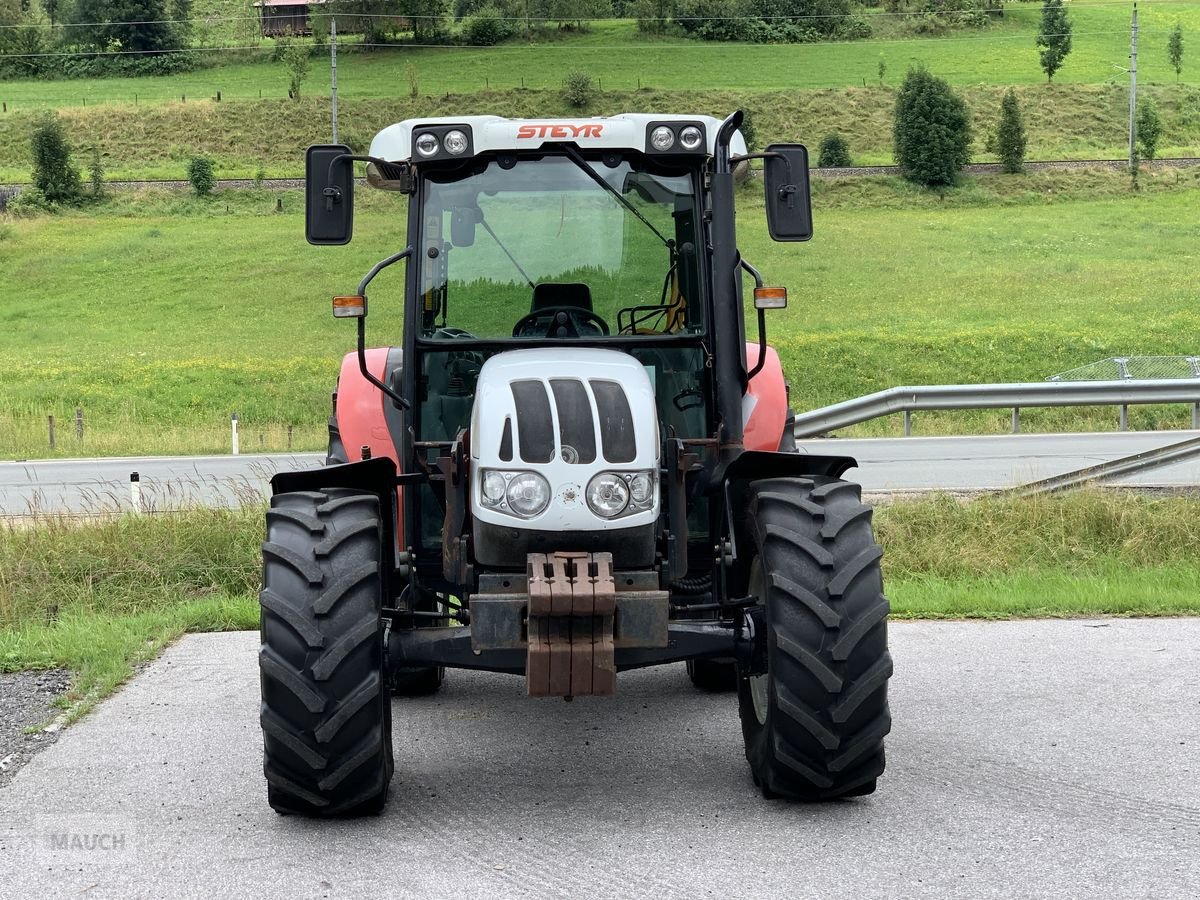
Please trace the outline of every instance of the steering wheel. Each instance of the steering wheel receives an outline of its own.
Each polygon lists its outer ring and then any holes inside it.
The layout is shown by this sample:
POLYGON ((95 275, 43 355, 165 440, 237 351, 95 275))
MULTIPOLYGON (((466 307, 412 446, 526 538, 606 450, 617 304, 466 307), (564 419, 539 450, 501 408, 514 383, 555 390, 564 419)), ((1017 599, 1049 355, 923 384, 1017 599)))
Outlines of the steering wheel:
POLYGON ((513 337, 577 338, 581 337, 581 326, 588 327, 588 331, 606 336, 610 334, 609 327, 603 318, 589 309, 573 306, 560 306, 536 310, 522 317, 513 327, 513 337), (547 328, 542 332, 537 326, 547 322, 547 328))

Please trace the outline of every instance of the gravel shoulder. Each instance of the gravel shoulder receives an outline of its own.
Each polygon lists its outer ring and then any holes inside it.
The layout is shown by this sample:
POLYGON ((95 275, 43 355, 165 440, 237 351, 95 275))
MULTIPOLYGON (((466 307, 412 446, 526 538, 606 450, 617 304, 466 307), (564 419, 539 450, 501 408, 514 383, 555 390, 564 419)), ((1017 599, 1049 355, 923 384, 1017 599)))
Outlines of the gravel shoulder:
POLYGON ((11 673, 0 673, 0 788, 5 787, 22 767, 38 752, 53 744, 58 735, 58 728, 27 733, 27 729, 39 727, 54 719, 59 713, 51 704, 54 699, 66 691, 70 684, 71 673, 64 669, 11 673))

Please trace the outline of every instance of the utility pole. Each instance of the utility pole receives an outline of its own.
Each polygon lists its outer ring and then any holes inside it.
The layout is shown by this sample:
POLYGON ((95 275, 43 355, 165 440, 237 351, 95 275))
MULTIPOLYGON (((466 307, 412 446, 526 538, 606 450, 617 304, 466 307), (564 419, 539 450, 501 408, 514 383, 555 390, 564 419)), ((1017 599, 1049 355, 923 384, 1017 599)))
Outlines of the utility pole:
POLYGON ((1136 3, 1134 3, 1132 13, 1130 67, 1129 128, 1129 157, 1130 169, 1133 170, 1136 164, 1136 110, 1137 96, 1137 40, 1138 28, 1136 3))
POLYGON ((338 107, 337 84, 337 39, 336 18, 331 16, 330 21, 331 72, 332 80, 332 140, 334 144, 338 144, 338 107))

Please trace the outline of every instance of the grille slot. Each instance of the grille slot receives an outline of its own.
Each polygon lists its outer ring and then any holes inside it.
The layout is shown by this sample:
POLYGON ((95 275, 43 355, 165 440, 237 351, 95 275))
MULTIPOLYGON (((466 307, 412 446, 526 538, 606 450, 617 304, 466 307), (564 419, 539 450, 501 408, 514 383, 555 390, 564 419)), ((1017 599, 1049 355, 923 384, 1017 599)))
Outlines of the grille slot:
POLYGON ((558 411, 560 441, 563 448, 563 459, 569 463, 588 464, 594 462, 596 454, 595 432, 592 414, 592 406, 582 381, 575 379, 551 379, 550 383, 558 411))
POLYGON ((521 459, 527 463, 549 463, 554 456, 555 445, 552 416, 549 398, 544 383, 539 380, 526 379, 512 382, 511 387, 516 409, 518 442, 521 459))
POLYGON ((608 462, 621 464, 633 462, 636 456, 636 445, 633 419, 628 400, 620 383, 604 380, 590 380, 589 384, 596 399, 604 457, 608 462))

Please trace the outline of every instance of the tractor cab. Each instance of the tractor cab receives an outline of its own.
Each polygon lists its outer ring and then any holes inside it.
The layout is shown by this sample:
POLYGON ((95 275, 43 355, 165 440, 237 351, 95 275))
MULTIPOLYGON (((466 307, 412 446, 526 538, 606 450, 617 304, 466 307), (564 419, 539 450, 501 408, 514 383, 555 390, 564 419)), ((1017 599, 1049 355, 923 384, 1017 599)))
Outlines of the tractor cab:
POLYGON ((532 697, 614 694, 620 670, 682 661, 699 688, 737 690, 752 771, 765 793, 818 799, 870 792, 881 770, 888 668, 877 548, 856 486, 840 479, 853 459, 795 453, 783 368, 766 338, 766 313, 787 306, 786 290, 771 287, 737 248, 735 198, 752 160, 761 160, 767 231, 777 241, 805 241, 812 235, 806 149, 782 144, 749 154, 735 113, 722 121, 708 116, 629 114, 581 120, 512 120, 489 115, 409 120, 382 129, 364 156, 338 144, 308 148, 305 234, 311 244, 340 245, 351 240, 357 165, 369 184, 406 200, 407 239, 332 305, 335 317, 356 319, 358 346, 343 362, 334 399, 327 467, 275 476, 264 561, 262 668, 268 783, 276 810, 323 815, 365 811, 383 803, 391 768, 388 696, 437 690, 448 667, 521 674, 532 697), (367 287, 383 268, 404 262, 403 333, 391 348, 366 346, 367 287), (343 726, 354 732, 344 751, 324 747, 343 726), (331 782, 338 758, 354 777, 331 782), (757 327, 746 328, 745 284, 757 327))

